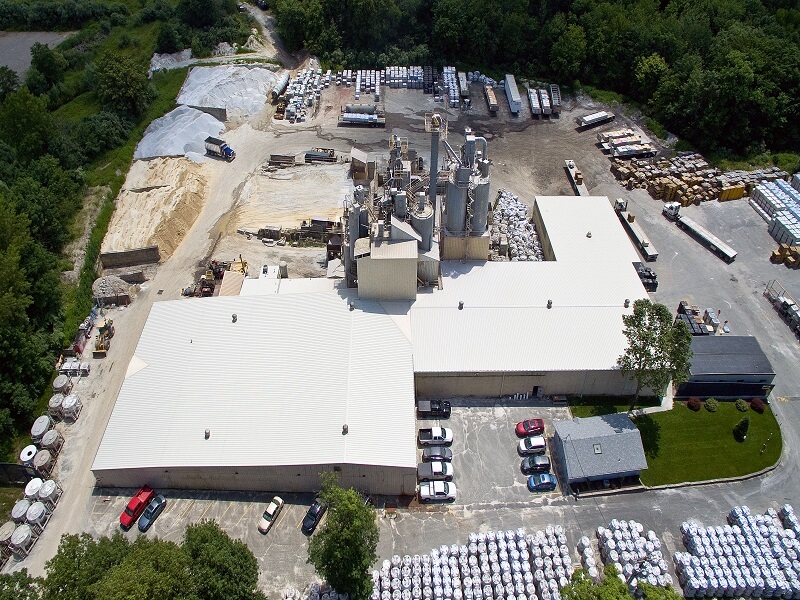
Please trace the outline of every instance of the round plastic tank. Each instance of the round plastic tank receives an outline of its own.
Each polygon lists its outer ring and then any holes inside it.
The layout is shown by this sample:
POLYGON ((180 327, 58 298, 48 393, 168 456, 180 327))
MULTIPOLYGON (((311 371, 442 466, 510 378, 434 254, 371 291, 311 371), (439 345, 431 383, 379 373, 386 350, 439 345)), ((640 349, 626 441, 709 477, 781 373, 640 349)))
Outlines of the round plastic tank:
POLYGON ((41 502, 38 501, 31 504, 31 505, 26 513, 26 519, 27 523, 34 527, 44 528, 48 512, 45 505, 41 502))
POLYGON ((16 502, 12 509, 11 514, 12 519, 14 522, 21 523, 25 521, 25 516, 27 512, 31 505, 31 501, 27 499, 23 499, 16 502))
POLYGON ((46 449, 56 453, 62 448, 64 439, 60 432, 54 429, 51 429, 45 433, 41 440, 41 445, 43 449, 46 449))
POLYGON ((61 374, 56 377, 52 385, 54 393, 66 393, 70 386, 70 379, 65 375, 61 374))
POLYGON ((489 208, 489 194, 490 183, 486 181, 475 186, 473 194, 474 199, 472 207, 473 215, 471 221, 471 228, 473 233, 483 233, 487 228, 487 224, 489 208))
POLYGON ((20 524, 15 530, 11 538, 10 547, 13 552, 27 554, 34 541, 33 529, 27 524, 20 524))
POLYGON ((0 528, 0 548, 7 548, 10 544, 13 533, 17 526, 13 521, 6 521, 0 528))
POLYGON ((62 405, 62 409, 64 418, 76 419, 80 411, 81 405, 80 401, 76 395, 69 395, 64 398, 62 405))
POLYGON ((38 495, 41 488, 43 484, 43 480, 40 478, 34 478, 28 482, 25 488, 24 494, 26 499, 38 499, 38 495))
POLYGON ((42 473, 48 474, 52 471, 54 464, 54 458, 49 450, 41 450, 34 456, 33 463, 33 467, 42 473))
POLYGON ((62 418, 62 404, 64 399, 64 395, 60 393, 57 393, 52 396, 48 402, 48 412, 53 418, 58 419, 62 418))
POLYGON ((31 466, 39 448, 32 444, 27 446, 21 451, 20 456, 20 461, 23 465, 27 466, 31 466))
POLYGON ((38 499, 46 505, 51 507, 55 506, 63 491, 59 484, 54 480, 50 479, 43 482, 38 494, 38 499))

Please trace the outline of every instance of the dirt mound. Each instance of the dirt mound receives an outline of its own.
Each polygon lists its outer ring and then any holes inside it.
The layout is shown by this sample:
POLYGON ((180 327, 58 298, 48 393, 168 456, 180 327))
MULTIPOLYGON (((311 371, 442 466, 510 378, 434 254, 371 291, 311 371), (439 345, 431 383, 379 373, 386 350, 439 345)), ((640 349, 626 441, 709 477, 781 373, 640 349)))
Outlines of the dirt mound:
POLYGON ((202 165, 183 158, 161 158, 147 161, 134 161, 125 184, 117 199, 117 206, 102 247, 103 252, 122 251, 154 245, 158 246, 162 261, 169 257, 189 230, 204 205, 207 176, 202 165))
POLYGON ((130 291, 130 285, 117 276, 113 275, 98 278, 93 282, 92 289, 94 297, 98 297, 102 298, 106 297, 127 295, 130 291))

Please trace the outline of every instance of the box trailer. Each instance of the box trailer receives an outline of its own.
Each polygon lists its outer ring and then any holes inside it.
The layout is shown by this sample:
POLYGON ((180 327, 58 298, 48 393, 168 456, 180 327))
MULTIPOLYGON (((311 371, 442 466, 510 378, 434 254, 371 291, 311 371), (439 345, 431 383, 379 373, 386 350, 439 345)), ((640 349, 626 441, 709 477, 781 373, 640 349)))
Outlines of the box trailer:
POLYGON ((611 121, 615 119, 615 115, 612 113, 604 111, 601 111, 581 117, 578 121, 580 127, 587 127, 594 126, 611 121))
POLYGON ((511 114, 518 115, 521 109, 521 100, 518 88, 513 74, 505 74, 505 90, 511 114))

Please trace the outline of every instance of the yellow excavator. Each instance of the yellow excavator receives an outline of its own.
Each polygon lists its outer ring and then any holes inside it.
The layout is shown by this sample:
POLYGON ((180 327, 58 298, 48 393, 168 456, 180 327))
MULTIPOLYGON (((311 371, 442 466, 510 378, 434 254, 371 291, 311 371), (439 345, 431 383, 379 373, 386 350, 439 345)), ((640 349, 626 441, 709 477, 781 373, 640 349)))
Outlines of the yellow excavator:
POLYGON ((98 333, 96 337, 95 346, 93 352, 93 358, 105 358, 110 347, 110 341, 114 334, 113 320, 109 319, 105 319, 98 324, 98 333))

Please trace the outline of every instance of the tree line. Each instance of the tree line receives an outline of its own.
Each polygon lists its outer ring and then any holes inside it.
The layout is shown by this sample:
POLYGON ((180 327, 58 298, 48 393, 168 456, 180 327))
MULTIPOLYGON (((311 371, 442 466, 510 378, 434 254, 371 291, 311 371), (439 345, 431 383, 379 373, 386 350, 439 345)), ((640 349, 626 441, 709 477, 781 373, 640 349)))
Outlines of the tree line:
POLYGON ((638 103, 667 128, 704 150, 741 155, 773 150, 798 150, 800 144, 800 10, 794 0, 497 0, 275 0, 278 31, 291 51, 304 48, 334 67, 373 68, 394 64, 454 64, 499 75, 506 69, 523 76, 545 78, 567 85, 577 82, 620 93, 638 103))

